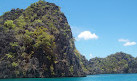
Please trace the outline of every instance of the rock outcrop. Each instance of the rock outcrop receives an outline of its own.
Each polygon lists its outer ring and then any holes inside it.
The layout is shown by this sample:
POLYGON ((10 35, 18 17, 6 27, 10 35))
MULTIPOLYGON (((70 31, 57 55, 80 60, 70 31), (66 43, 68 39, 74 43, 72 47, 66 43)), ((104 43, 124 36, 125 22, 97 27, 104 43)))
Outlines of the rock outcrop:
POLYGON ((82 62, 80 62, 83 57, 79 58, 76 53, 75 51, 76 49, 74 44, 74 40, 72 34, 71 29, 64 14, 61 12, 59 7, 52 3, 49 3, 44 1, 40 1, 33 4, 26 9, 25 10, 21 9, 13 9, 9 12, 6 12, 4 15, 0 16, 0 78, 33 78, 54 77, 77 77, 84 76, 86 75, 83 69, 82 62))

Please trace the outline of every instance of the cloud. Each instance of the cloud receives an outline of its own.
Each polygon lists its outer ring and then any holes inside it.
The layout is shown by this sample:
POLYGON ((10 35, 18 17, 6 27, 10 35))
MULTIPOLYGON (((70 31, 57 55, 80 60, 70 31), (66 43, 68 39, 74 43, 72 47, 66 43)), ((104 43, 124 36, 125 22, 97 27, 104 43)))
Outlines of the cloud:
POLYGON ((129 40, 127 39, 120 39, 117 41, 122 42, 129 42, 129 40))
POLYGON ((136 42, 131 42, 127 39, 119 39, 118 41, 120 42, 124 42, 123 46, 131 46, 136 45, 136 42))
POLYGON ((89 58, 94 58, 92 54, 88 55, 91 57, 89 58))
POLYGON ((129 46, 136 45, 136 42, 127 42, 123 45, 125 46, 129 46))
POLYGON ((94 33, 89 32, 91 31, 84 31, 80 33, 77 38, 78 40, 82 39, 86 40, 93 39, 98 39, 98 36, 94 33))

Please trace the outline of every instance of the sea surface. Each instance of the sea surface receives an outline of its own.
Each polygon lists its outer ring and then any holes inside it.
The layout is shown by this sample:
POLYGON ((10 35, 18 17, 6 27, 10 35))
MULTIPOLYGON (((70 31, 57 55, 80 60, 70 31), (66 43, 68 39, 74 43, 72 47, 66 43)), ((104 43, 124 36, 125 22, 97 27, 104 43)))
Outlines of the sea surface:
POLYGON ((137 74, 102 74, 100 75, 89 75, 86 77, 80 77, 66 78, 28 78, 14 79, 0 79, 0 81, 137 81, 137 74))

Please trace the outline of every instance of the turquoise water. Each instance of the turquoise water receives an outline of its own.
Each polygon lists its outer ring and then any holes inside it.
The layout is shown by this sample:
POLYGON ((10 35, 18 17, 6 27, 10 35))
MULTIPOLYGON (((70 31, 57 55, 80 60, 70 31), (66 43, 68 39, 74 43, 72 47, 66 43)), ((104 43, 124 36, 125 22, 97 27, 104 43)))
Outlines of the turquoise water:
POLYGON ((88 75, 87 77, 83 77, 71 78, 32 78, 18 79, 0 79, 0 81, 137 81, 137 74, 102 74, 100 75, 88 75))

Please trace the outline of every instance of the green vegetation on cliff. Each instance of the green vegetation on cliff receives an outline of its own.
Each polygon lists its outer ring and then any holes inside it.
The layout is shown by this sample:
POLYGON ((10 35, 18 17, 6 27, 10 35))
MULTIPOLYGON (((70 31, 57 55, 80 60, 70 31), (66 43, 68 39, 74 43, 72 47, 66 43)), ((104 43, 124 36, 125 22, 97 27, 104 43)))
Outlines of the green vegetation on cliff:
POLYGON ((52 3, 50 3, 41 0, 33 4, 26 9, 25 10, 21 9, 12 9, 11 11, 7 12, 1 16, 0 17, 0 74, 0 78, 12 78, 33 77, 62 77, 85 76, 85 72, 83 71, 83 67, 80 61, 80 59, 75 53, 75 47, 73 39, 71 30, 66 18, 62 12, 61 12, 59 7, 52 3))
POLYGON ((113 54, 105 58, 96 58, 98 57, 90 59, 89 64, 89 65, 90 71, 89 69, 90 74, 105 74, 120 73, 137 73, 137 59, 128 54, 121 52, 117 52, 119 53, 113 54))

